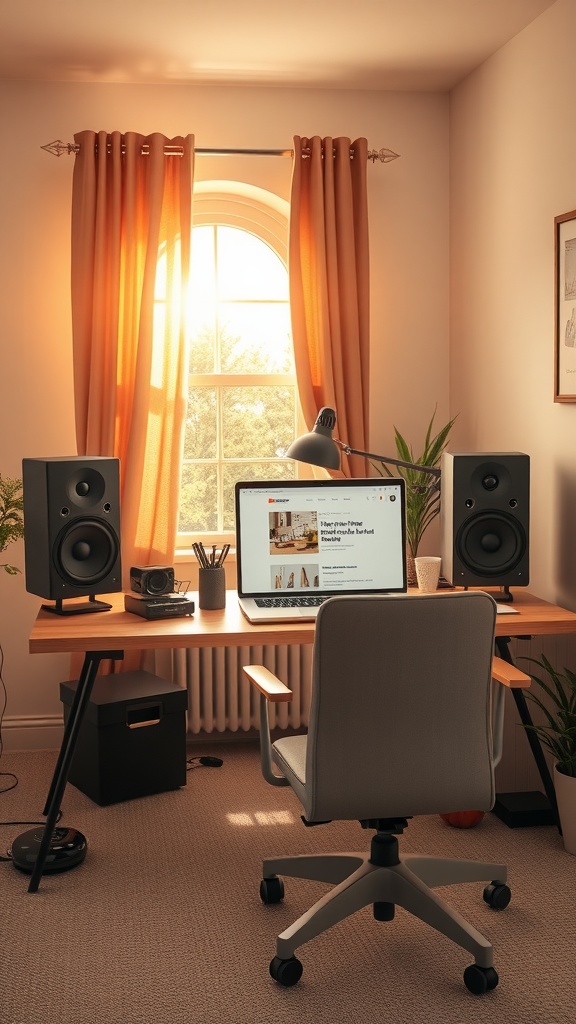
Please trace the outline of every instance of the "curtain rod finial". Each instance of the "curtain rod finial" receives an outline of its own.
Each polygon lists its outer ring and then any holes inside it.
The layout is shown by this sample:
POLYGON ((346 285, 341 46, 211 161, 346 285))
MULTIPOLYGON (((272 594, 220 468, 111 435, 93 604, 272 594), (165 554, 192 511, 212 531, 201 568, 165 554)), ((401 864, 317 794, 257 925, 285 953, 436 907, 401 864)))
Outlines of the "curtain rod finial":
POLYGON ((41 149, 54 155, 60 157, 63 153, 67 153, 69 155, 76 152, 77 147, 71 143, 66 144, 60 140, 55 140, 49 144, 41 146, 41 149))
POLYGON ((387 163, 399 158, 399 154, 389 149, 383 148, 379 150, 369 150, 367 156, 368 160, 370 160, 374 163, 378 160, 383 163, 387 163))

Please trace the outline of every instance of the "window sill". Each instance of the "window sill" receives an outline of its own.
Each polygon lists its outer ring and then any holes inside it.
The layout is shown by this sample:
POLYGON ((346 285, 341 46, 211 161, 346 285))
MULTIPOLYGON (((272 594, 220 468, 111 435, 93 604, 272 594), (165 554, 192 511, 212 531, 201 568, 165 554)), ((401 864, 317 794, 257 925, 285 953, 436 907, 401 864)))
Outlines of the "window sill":
MULTIPOLYGON (((197 565, 196 555, 192 549, 181 548, 176 551, 174 557, 174 565, 183 564, 192 564, 197 565)), ((230 561, 232 563, 236 563, 236 549, 230 548, 226 558, 226 562, 230 561)), ((217 545, 217 549, 218 551, 222 545, 217 545)))

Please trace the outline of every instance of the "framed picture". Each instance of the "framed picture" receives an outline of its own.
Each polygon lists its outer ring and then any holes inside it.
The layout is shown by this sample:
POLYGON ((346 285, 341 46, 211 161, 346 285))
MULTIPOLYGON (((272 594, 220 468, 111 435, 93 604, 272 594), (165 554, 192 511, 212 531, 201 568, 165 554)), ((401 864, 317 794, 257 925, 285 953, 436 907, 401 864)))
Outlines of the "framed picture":
POLYGON ((555 217, 555 391, 554 398, 555 402, 576 402, 576 210, 555 217))

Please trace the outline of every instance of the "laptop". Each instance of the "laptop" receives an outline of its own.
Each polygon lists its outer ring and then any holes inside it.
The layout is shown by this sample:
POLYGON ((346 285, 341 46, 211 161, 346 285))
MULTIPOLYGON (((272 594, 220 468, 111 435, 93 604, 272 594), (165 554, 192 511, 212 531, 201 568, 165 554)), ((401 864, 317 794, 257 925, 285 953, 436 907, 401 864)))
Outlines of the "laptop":
POLYGON ((406 592, 405 483, 402 478, 362 479, 236 482, 235 493, 238 597, 241 610, 251 623, 266 623, 314 620, 322 603, 330 596, 406 592))

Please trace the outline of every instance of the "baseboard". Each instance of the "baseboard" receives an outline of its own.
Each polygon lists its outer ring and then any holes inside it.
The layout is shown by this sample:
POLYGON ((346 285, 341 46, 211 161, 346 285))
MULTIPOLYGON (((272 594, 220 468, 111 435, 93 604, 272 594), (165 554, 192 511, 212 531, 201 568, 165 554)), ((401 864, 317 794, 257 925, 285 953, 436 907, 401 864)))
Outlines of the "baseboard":
POLYGON ((6 716, 2 722, 2 737, 4 751, 21 751, 45 749, 59 749, 63 735, 63 719, 61 715, 47 715, 45 716, 6 716))
MULTIPOLYGON (((2 722, 2 737, 4 750, 20 751, 46 749, 59 749, 62 741, 63 733, 63 718, 58 715, 49 715, 45 716, 7 716, 2 722)), ((251 729, 246 732, 242 731, 221 733, 217 731, 209 733, 187 734, 187 745, 192 746, 213 746, 225 743, 233 743, 257 742, 259 737, 258 729, 251 729)), ((272 730, 272 740, 281 736, 292 735, 303 730, 289 729, 283 730, 272 730)))

